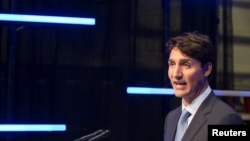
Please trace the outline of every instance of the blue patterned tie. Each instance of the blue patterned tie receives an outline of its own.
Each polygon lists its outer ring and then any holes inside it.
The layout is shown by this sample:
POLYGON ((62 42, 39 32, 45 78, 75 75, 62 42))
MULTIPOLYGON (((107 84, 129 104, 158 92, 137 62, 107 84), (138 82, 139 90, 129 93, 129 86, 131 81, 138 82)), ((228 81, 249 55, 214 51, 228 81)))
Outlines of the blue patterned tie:
POLYGON ((177 130, 176 132, 174 141, 181 141, 184 134, 188 126, 188 117, 192 114, 185 109, 183 109, 181 116, 178 122, 177 130))

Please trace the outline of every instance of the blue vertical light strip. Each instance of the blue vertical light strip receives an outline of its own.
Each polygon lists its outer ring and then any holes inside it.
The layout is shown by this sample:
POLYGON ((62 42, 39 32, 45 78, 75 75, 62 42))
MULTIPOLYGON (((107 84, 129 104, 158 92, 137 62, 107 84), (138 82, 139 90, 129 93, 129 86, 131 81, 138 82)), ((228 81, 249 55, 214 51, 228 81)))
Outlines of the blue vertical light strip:
POLYGON ((31 15, 15 14, 10 14, 0 13, 0 21, 4 21, 21 22, 31 22, 48 23, 65 24, 70 24, 87 25, 95 25, 95 19, 93 18, 88 18, 72 17, 54 16, 35 15, 31 15))
POLYGON ((64 124, 0 124, 0 132, 47 132, 62 131, 66 131, 66 125, 64 124))
MULTIPOLYGON (((174 95, 174 93, 173 89, 169 88, 159 88, 143 87, 127 87, 127 94, 133 94, 150 95, 174 95)), ((220 96, 225 96, 242 97, 250 97, 250 91, 244 91, 228 90, 213 90, 215 94, 215 95, 220 96)))

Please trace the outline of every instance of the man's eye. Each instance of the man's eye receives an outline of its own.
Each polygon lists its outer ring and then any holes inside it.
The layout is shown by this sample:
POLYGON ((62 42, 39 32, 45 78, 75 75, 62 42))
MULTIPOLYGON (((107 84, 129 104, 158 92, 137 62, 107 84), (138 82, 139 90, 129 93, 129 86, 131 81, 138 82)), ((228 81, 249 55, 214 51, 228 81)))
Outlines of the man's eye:
POLYGON ((168 64, 169 66, 173 66, 175 64, 173 62, 169 62, 168 64))
POLYGON ((184 63, 183 65, 188 68, 190 68, 192 66, 188 63, 184 63))

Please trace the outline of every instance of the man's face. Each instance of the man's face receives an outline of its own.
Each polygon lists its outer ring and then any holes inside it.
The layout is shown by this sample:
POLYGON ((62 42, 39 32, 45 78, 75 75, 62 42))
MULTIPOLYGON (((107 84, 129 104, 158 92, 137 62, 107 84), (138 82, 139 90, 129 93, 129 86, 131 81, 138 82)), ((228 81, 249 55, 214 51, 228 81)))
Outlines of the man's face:
POLYGON ((173 48, 170 54, 168 64, 169 64, 168 75, 174 90, 176 96, 178 97, 182 97, 187 100, 191 101, 196 97, 206 88, 207 84, 206 77, 210 74, 211 70, 208 71, 207 69, 202 69, 201 64, 198 60, 192 58, 182 53, 177 47, 173 48))

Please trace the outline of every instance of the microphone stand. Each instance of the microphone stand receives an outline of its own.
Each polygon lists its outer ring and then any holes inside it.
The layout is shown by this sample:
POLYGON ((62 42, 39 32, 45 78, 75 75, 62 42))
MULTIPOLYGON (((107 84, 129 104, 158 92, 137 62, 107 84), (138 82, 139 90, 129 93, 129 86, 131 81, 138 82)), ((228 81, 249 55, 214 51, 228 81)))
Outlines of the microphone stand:
POLYGON ((103 133, 104 132, 102 129, 98 130, 90 134, 86 135, 72 141, 83 141, 87 140, 91 138, 93 138, 98 135, 103 133))
POLYGON ((104 131, 98 135, 95 136, 89 139, 88 141, 96 141, 100 139, 105 137, 110 134, 110 130, 106 130, 104 131))

